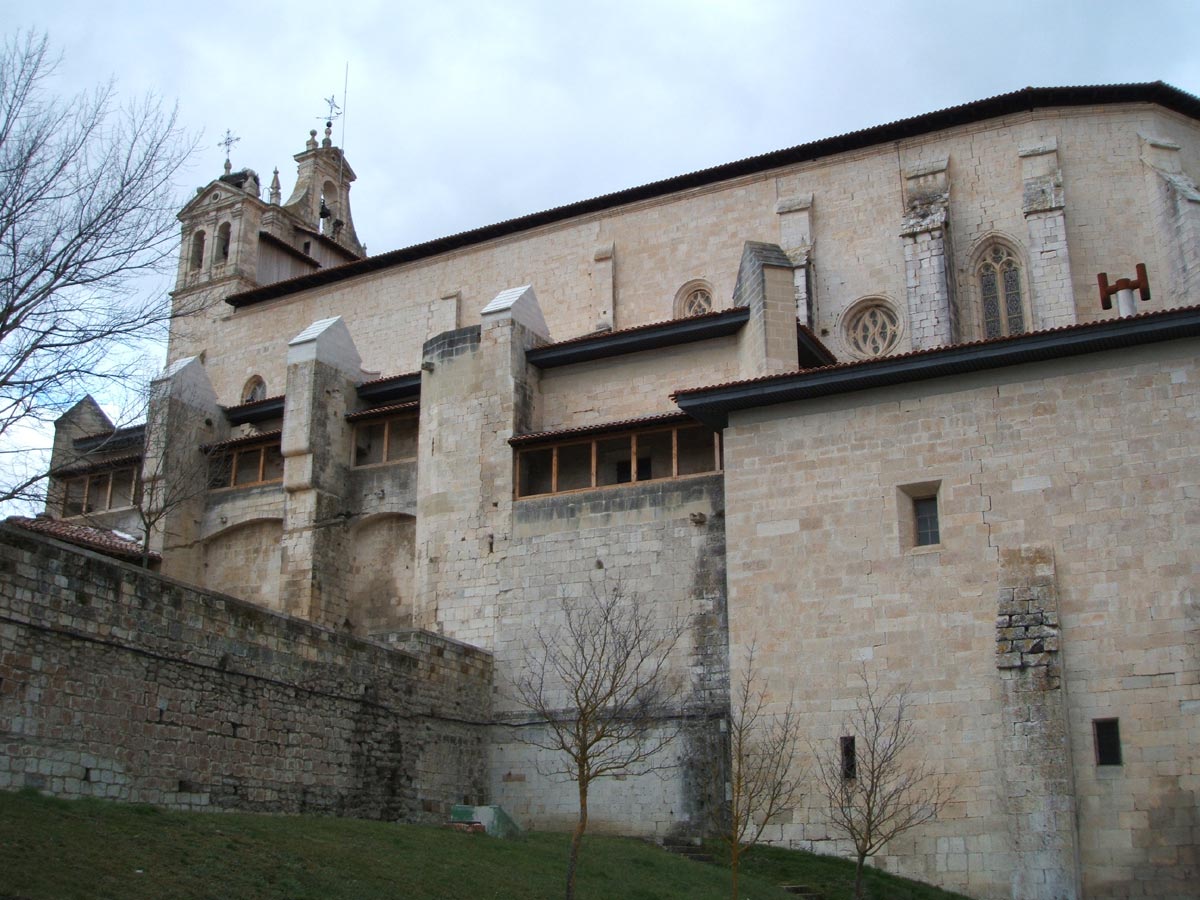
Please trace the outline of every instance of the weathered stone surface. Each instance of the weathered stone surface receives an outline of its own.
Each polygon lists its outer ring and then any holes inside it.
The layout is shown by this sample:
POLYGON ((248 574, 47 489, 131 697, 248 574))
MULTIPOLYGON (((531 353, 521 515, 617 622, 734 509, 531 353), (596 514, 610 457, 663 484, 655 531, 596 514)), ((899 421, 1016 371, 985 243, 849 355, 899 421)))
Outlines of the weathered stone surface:
POLYGON ((487 725, 491 715, 492 665, 489 654, 434 635, 410 631, 394 650, 273 613, 227 596, 199 591, 126 565, 5 528, 0 533, 0 673, 0 788, 35 787, 62 796, 93 796, 179 808, 322 813, 391 820, 442 821, 455 802, 487 800, 487 725))

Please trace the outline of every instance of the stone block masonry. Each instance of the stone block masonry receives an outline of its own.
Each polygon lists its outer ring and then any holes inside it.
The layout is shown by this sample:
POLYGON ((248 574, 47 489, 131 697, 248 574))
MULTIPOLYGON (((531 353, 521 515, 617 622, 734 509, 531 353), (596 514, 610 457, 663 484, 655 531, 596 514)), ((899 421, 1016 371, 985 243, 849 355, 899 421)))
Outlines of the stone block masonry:
POLYGON ((91 796, 177 808, 332 814, 384 820, 443 821, 454 803, 487 803, 487 721, 491 714, 492 665, 491 654, 439 636, 417 632, 397 640, 398 650, 311 625, 226 596, 198 590, 133 567, 31 535, 0 528, 0 789, 32 787, 65 797, 91 796))

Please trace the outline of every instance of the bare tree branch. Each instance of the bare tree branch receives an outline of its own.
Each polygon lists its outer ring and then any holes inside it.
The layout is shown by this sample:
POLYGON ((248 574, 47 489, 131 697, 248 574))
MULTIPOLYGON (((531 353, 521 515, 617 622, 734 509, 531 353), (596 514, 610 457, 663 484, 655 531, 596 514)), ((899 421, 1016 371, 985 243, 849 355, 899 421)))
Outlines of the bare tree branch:
MULTIPOLYGON (((716 808, 716 831, 729 848, 732 877, 732 898, 737 900, 739 894, 738 879, 741 857, 759 840, 772 820, 794 808, 800 801, 804 774, 799 764, 800 720, 791 700, 782 713, 770 713, 766 687, 760 681, 755 666, 757 646, 751 643, 743 672, 731 689, 728 729, 728 780, 718 786, 724 799, 716 808)), ((718 758, 714 748, 711 758, 718 758)))
POLYGON ((573 900, 579 851, 588 820, 588 794, 591 783, 598 778, 648 774, 675 765, 659 756, 677 735, 681 722, 677 711, 683 682, 670 676, 668 660, 686 628, 682 621, 657 622, 652 609, 626 593, 618 581, 592 587, 592 596, 581 602, 563 600, 561 625, 550 630, 536 629, 527 668, 514 683, 517 699, 537 716, 540 728, 520 737, 526 744, 555 753, 556 762, 538 770, 543 775, 564 777, 577 783, 580 816, 573 833, 568 863, 566 897, 573 900))
POLYGON ((856 854, 855 897, 862 898, 862 879, 865 860, 898 835, 936 818, 951 799, 949 786, 930 769, 915 745, 917 737, 909 714, 907 685, 881 694, 863 666, 858 673, 863 685, 854 713, 844 725, 845 736, 853 738, 853 757, 847 757, 841 746, 829 747, 825 753, 815 751, 820 785, 828 801, 830 827, 852 840, 856 854))
MULTIPOLYGON (((162 270, 173 254, 177 233, 174 180, 194 145, 181 131, 174 110, 168 110, 152 95, 118 107, 112 83, 72 97, 57 96, 48 86, 56 66, 45 36, 29 33, 5 42, 0 59, 0 437, 24 421, 51 421, 83 394, 106 382, 125 382, 137 365, 124 350, 139 340, 161 336, 172 312, 166 292, 139 293, 139 278, 162 270)), ((37 478, 29 475, 0 485, 0 501, 24 495, 37 478)))

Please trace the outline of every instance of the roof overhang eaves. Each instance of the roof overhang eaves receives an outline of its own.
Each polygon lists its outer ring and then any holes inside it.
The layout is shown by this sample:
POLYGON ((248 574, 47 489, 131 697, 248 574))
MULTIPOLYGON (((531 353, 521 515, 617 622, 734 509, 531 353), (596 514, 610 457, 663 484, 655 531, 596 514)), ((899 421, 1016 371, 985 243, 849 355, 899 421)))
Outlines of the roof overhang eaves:
POLYGON ((143 444, 145 437, 145 425, 141 424, 126 427, 104 434, 87 436, 78 438, 73 441, 73 448, 80 452, 93 452, 99 450, 109 451, 143 444))
POLYGON ((528 352, 525 357, 530 364, 543 369, 717 338, 737 333, 749 320, 749 308, 737 307, 718 315, 672 320, 656 326, 609 334, 604 336, 542 347, 528 352))
POLYGON ((376 404, 419 395, 421 388, 421 372, 415 372, 384 379, 379 379, 361 384, 356 389, 358 397, 364 401, 376 404))
POLYGON ((692 422, 692 417, 681 412, 661 414, 584 426, 548 431, 518 434, 509 438, 508 443, 515 447, 529 447, 577 440, 581 441, 606 435, 647 429, 664 428, 692 422))
POLYGON ((680 409, 715 429, 726 428, 730 412, 772 405, 796 402, 898 384, 915 382, 1168 340, 1200 336, 1200 308, 1195 307, 1139 318, 1110 320, 1068 330, 1037 333, 1004 341, 947 348, 926 354, 873 361, 867 364, 811 370, 753 382, 679 393, 674 397, 680 409))
POLYGON ((255 423, 282 416, 284 412, 285 399, 282 395, 253 403, 249 403, 231 407, 222 407, 229 424, 235 425, 255 423))
POLYGON ((572 218, 812 160, 1040 108, 1136 103, 1153 103, 1200 121, 1200 99, 1160 81, 1132 84, 1038 88, 1032 87, 764 154, 546 210, 341 265, 226 297, 225 303, 238 308, 364 274, 431 257, 572 218))

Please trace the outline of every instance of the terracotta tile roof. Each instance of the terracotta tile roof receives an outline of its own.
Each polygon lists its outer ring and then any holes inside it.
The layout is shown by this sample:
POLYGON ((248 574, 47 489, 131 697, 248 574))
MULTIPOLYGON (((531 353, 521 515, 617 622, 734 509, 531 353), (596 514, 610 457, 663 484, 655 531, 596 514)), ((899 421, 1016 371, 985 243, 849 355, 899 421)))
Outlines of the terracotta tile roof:
POLYGON ((357 387, 361 388, 384 384, 390 381, 420 377, 421 373, 420 370, 413 372, 380 377, 360 383, 357 387))
POLYGON ((420 404, 418 400, 371 408, 344 415, 347 422, 353 422, 380 417, 394 413, 419 410, 420 404))
POLYGON ((231 413, 248 412, 252 411, 257 408, 273 404, 277 404, 285 399, 285 395, 281 394, 270 397, 267 397, 260 400, 242 403, 223 408, 227 414, 231 413))
POLYGON ((247 435, 242 437, 229 439, 201 447, 205 453, 234 449, 240 447, 278 442, 282 436, 282 428, 271 431, 247 435))
POLYGON ((515 435, 509 439, 509 443, 514 446, 545 441, 555 440, 566 437, 608 433, 616 431, 629 430, 653 425, 690 424, 699 424, 690 416, 684 413, 673 412, 583 426, 515 435))
MULTIPOLYGON (((1114 316, 1107 318, 1007 336, 940 346, 863 360, 856 360, 824 366, 804 368, 793 371, 678 390, 670 395, 673 400, 678 397, 735 387, 792 378, 807 374, 857 369, 867 369, 887 363, 931 356, 948 351, 1013 343, 1044 335, 1063 334, 1078 332, 1102 325, 1109 325, 1118 319, 1114 316)), ((1182 312, 1200 310, 1200 305, 1141 313, 1123 320, 1128 321, 1144 320, 1182 312)))
MULTIPOLYGON (((137 539, 105 528, 43 517, 33 518, 18 516, 9 516, 4 523, 11 525, 126 561, 140 562, 142 558, 141 544, 137 539)), ((149 558, 155 562, 162 561, 159 553, 149 552, 149 558)))

